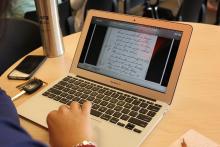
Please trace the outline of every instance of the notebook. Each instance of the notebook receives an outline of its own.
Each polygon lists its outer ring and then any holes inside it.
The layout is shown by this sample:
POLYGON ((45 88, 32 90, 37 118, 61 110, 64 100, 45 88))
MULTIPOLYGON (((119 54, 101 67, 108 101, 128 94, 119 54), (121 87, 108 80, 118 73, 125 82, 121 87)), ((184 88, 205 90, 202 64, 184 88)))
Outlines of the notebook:
POLYGON ((26 101, 18 107, 18 113, 22 116, 47 128, 46 119, 48 113, 63 104, 69 105, 73 101, 77 101, 81 104, 87 100, 92 102, 91 118, 98 146, 103 147, 135 147, 140 146, 143 141, 155 127, 167 112, 172 101, 175 89, 191 35, 192 27, 188 25, 166 21, 150 19, 140 17, 95 10, 90 10, 87 15, 71 67, 70 72, 62 78, 55 81, 40 92, 26 101))

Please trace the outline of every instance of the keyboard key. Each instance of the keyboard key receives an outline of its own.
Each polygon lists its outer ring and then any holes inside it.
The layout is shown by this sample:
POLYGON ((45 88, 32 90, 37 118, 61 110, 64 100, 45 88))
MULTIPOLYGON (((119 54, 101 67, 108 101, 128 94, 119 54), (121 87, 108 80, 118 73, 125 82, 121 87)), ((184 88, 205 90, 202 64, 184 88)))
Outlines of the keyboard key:
POLYGON ((120 100, 124 100, 126 97, 122 95, 117 98, 120 100))
POLYGON ((131 111, 128 109, 124 108, 121 112, 125 114, 127 114, 131 111))
POLYGON ((92 89, 93 91, 97 91, 101 88, 97 87, 93 87, 92 89))
POLYGON ((96 98, 91 96, 90 96, 86 99, 89 101, 92 101, 96 98))
POLYGON ((91 115, 93 115, 97 117, 100 117, 102 113, 93 109, 91 109, 91 115))
POLYGON ((126 98, 125 100, 126 102, 130 103, 134 100, 131 98, 126 98))
POLYGON ((128 114, 131 115, 129 116, 136 117, 138 113, 134 111, 132 111, 128 114))
POLYGON ((80 92, 76 92, 74 95, 78 97, 82 95, 82 93, 80 92))
POLYGON ((112 109, 116 106, 114 104, 110 103, 106 106, 109 108, 112 109))
POLYGON ((112 93, 111 97, 116 98, 120 95, 117 93, 112 93))
POLYGON ((57 101, 61 100, 63 98, 59 96, 55 96, 53 99, 57 101))
POLYGON ((47 96, 51 93, 47 91, 42 94, 43 96, 47 96))
POLYGON ((119 118, 122 114, 119 112, 115 112, 113 115, 114 117, 119 118))
POLYGON ((147 103, 153 105, 154 103, 150 101, 147 101, 147 103))
POLYGON ((78 80, 73 83, 76 85, 78 85, 82 82, 78 80))
POLYGON ((124 127, 130 130, 131 130, 136 126, 133 124, 129 123, 124 127))
POLYGON ((57 85, 57 84, 53 87, 59 90, 62 90, 64 87, 60 85, 57 85))
POLYGON ((72 94, 73 94, 77 91, 74 90, 71 90, 67 93, 72 94))
POLYGON ((100 104, 100 105, 105 106, 109 103, 105 101, 102 101, 100 104))
POLYGON ((122 106, 126 103, 124 101, 120 101, 116 104, 119 106, 122 106))
POLYGON ((146 114, 149 116, 154 117, 156 114, 156 112, 150 111, 146 114))
POLYGON ((108 96, 109 96, 114 92, 110 91, 106 91, 104 94, 108 96))
POLYGON ((137 130, 136 128, 132 130, 137 133, 141 133, 142 131, 138 129, 137 130))
POLYGON ((138 100, 134 100, 132 103, 132 104, 137 105, 138 105, 142 102, 138 100))
POLYGON ((146 103, 142 103, 141 102, 140 107, 144 108, 148 107, 148 104, 146 103))
POLYGON ((81 88, 77 89, 77 91, 82 92, 86 89, 84 88, 81 88))
POLYGON ((72 99, 72 101, 77 101, 77 102, 81 99, 78 97, 74 96, 72 99))
POLYGON ((103 99, 103 100, 108 101, 111 99, 109 96, 105 96, 103 99))
POLYGON ((53 99, 53 98, 57 96, 54 94, 49 94, 48 97, 53 99))
POLYGON ((114 117, 112 118, 111 118, 110 122, 111 122, 115 124, 119 121, 119 119, 114 117))
POLYGON ((102 108, 101 106, 98 110, 101 112, 105 112, 107 109, 107 108, 102 106, 102 108))
POLYGON ((96 97, 100 99, 101 99, 106 95, 100 94, 98 94, 96 97))
POLYGON ((161 109, 160 108, 152 105, 149 105, 147 109, 150 110, 157 112, 161 109))
POLYGON ((146 109, 142 109, 144 108, 140 109, 140 111, 139 112, 143 114, 147 114, 148 110, 146 109))
POLYGON ((71 87, 71 89, 76 90, 80 88, 79 86, 75 85, 71 87))
POLYGON ((148 122, 150 122, 152 118, 148 116, 141 114, 140 113, 137 117, 138 119, 148 122))
POLYGON ((93 91, 92 90, 88 90, 88 89, 84 91, 85 94, 89 94, 93 91))
POLYGON ((133 111, 137 111, 141 108, 138 106, 134 105, 132 108, 133 111))
POLYGON ((92 109, 98 109, 100 106, 96 104, 93 104, 92 107, 92 109))
POLYGON ((87 84, 86 83, 82 83, 78 86, 83 87, 87 86, 87 84))
POLYGON ((114 98, 113 97, 110 101, 110 102, 115 104, 116 102, 117 104, 118 100, 114 98))
POLYGON ((89 95, 94 96, 98 95, 98 93, 97 92, 93 92, 89 95))
POLYGON ((141 120, 139 120, 135 118, 131 117, 128 121, 129 122, 137 125, 143 127, 143 128, 147 126, 148 123, 141 120))
POLYGON ((93 102, 97 104, 98 104, 102 101, 99 99, 95 99, 93 102))
POLYGON ((58 101, 62 103, 65 104, 70 100, 64 98, 58 101))
POLYGON ((79 102, 81 104, 82 104, 87 100, 83 99, 80 99, 79 102))
POLYGON ((127 121, 129 118, 129 116, 124 114, 124 115, 121 116, 121 119, 127 121))
POLYGON ((110 115, 104 114, 100 117, 103 119, 108 121, 111 117, 110 115))
POLYGON ((68 96, 68 93, 63 92, 60 96, 64 97, 63 98, 68 96))
POLYGON ((71 90, 70 88, 65 88, 61 91, 67 92, 71 90))
POLYGON ((94 86, 92 85, 87 85, 86 88, 88 89, 90 89, 94 86))
POLYGON ((66 87, 69 88, 73 87, 75 85, 71 84, 67 84, 66 87))
POLYGON ((59 95, 63 92, 54 88, 51 88, 49 91, 49 92, 54 94, 59 95))
POLYGON ((60 85, 65 86, 69 83, 62 81, 61 81, 57 84, 60 85))
POLYGON ((122 127, 126 126, 125 125, 124 123, 119 122, 116 124, 122 127))
POLYGON ((127 102, 124 106, 125 108, 130 109, 133 105, 128 103, 127 102))
POLYGON ((100 93, 103 94, 106 90, 105 89, 101 89, 97 91, 100 93))
POLYGON ((116 111, 121 111, 123 108, 124 107, 118 106, 117 106, 113 109, 116 111))
POLYGON ((73 95, 69 95, 65 98, 71 100, 75 97, 73 95))
POLYGON ((86 99, 90 96, 86 94, 82 94, 84 95, 81 95, 82 100, 83 99, 86 99))
POLYGON ((109 115, 112 115, 115 111, 111 109, 108 109, 105 113, 109 115))
POLYGON ((155 104, 155 106, 161 108, 162 106, 158 104, 155 104))

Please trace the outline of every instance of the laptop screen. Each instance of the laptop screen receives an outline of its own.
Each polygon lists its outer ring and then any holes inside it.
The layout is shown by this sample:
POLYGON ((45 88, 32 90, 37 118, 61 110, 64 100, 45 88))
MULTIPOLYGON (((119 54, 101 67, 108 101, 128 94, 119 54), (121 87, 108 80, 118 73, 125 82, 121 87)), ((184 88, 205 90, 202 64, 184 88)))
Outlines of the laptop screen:
POLYGON ((127 82, 161 92, 166 92, 167 87, 178 49, 179 48, 180 40, 182 36, 182 32, 178 31, 155 27, 151 26, 139 25, 131 23, 126 22, 100 18, 94 16, 89 27, 89 29, 83 48, 78 66, 79 68, 97 73, 106 76, 127 82))

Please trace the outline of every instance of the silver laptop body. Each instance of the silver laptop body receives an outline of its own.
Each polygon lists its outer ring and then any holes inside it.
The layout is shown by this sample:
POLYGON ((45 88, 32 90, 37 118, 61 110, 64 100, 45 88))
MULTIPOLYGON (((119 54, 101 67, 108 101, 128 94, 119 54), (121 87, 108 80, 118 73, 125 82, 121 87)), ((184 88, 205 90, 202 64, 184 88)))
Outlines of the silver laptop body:
POLYGON ((84 25, 69 74, 55 81, 45 88, 40 92, 26 101, 18 107, 18 114, 42 126, 47 127, 46 120, 48 113, 63 104, 69 104, 73 101, 77 101, 82 104, 86 99, 92 101, 93 105, 91 118, 95 133, 98 146, 103 147, 138 147, 156 126, 168 110, 172 100, 177 82, 189 42, 192 29, 189 25, 125 15, 121 14, 91 10, 89 12, 84 25))

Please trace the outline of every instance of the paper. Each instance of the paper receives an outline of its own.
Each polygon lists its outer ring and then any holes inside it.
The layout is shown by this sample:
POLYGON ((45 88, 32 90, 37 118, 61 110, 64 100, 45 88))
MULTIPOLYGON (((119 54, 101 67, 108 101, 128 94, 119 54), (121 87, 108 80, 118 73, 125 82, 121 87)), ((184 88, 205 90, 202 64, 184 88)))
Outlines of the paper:
POLYGON ((192 130, 192 129, 188 131, 183 135, 176 141, 168 147, 181 147, 181 142, 183 141, 183 137, 187 145, 187 147, 220 147, 218 144, 206 137, 202 135, 194 130, 192 130))
POLYGON ((155 46, 157 38, 157 36, 148 34, 135 32, 126 30, 118 29, 112 28, 114 29, 108 29, 107 37, 104 44, 101 55, 98 62, 100 67, 116 74, 120 74, 124 76, 132 77, 138 79, 144 79, 152 56, 153 50, 155 46))

